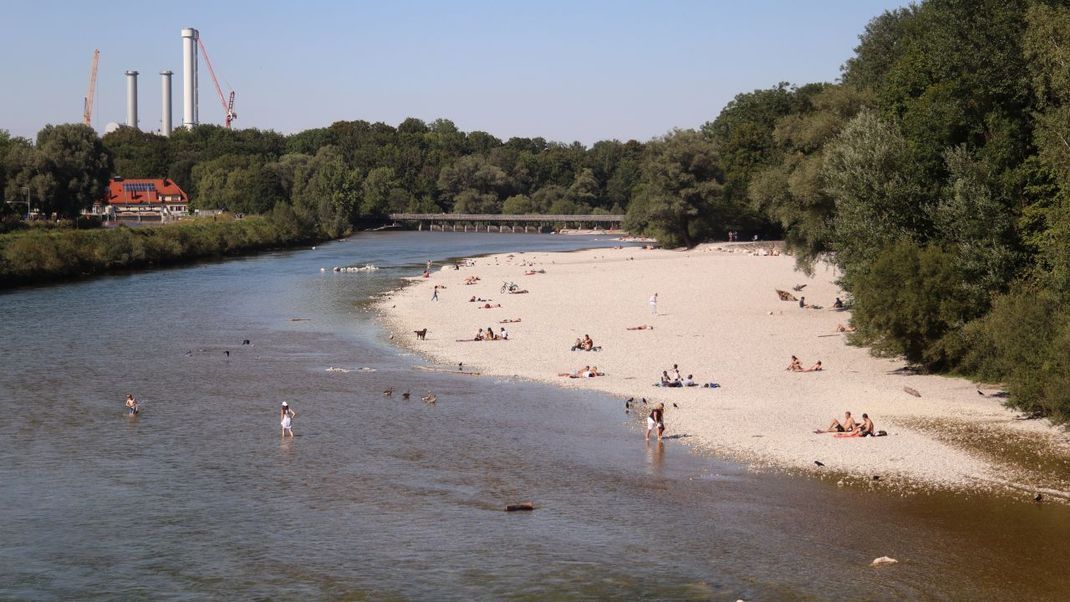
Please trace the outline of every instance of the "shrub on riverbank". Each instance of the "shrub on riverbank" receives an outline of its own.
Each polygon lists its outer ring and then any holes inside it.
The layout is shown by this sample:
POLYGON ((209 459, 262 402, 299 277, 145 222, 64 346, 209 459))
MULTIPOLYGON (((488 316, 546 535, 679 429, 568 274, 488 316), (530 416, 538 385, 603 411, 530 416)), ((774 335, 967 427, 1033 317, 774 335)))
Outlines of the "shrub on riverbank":
POLYGON ((300 227, 279 215, 253 216, 237 220, 209 221, 205 219, 152 227, 131 228, 122 226, 114 228, 89 230, 25 230, 0 235, 0 287, 54 280, 133 268, 178 264, 206 258, 229 256, 321 240, 328 237, 323 233, 300 227))

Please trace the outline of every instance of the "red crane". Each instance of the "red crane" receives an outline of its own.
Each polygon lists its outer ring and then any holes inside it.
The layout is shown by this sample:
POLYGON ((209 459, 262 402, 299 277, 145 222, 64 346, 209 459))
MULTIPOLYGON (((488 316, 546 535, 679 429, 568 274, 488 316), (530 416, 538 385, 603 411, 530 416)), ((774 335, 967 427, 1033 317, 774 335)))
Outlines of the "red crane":
POLYGON ((213 82, 225 114, 225 127, 230 130, 232 121, 238 117, 234 109, 235 93, 232 89, 229 94, 229 103, 223 92, 214 70, 208 54, 203 43, 203 39, 198 36, 198 44, 213 82))

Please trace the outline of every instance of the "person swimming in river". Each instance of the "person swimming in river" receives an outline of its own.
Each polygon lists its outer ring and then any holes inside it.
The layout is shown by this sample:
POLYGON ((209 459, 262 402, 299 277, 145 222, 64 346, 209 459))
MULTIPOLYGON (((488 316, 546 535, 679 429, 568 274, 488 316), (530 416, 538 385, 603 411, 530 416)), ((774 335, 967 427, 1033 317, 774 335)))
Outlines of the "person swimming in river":
POLYGON ((135 398, 132 394, 128 394, 125 401, 125 406, 127 410, 128 415, 136 415, 140 412, 140 408, 139 404, 135 398))
POLYGON ((284 437, 288 436, 293 437, 294 435, 292 431, 292 421, 296 414, 289 406, 285 400, 281 405, 280 414, 280 421, 282 432, 282 436, 284 437))

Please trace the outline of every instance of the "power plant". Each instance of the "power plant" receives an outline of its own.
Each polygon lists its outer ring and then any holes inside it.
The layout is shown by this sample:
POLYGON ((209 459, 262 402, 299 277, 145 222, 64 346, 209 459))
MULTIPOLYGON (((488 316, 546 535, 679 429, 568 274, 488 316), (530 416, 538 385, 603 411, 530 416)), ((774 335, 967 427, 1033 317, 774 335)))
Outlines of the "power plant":
MULTIPOLYGON (((232 121, 238 116, 234 110, 235 92, 230 89, 229 98, 225 96, 202 41, 198 30, 194 28, 185 28, 180 31, 182 42, 182 65, 183 101, 182 128, 191 128, 199 124, 199 83, 198 78, 199 62, 202 55, 223 108, 225 128, 230 129, 232 121)), ((172 121, 172 71, 165 69, 160 71, 161 81, 161 122, 160 133, 165 136, 170 136, 173 130, 172 121)), ((138 104, 138 71, 134 70, 125 70, 127 99, 125 126, 139 129, 138 104)), ((89 125, 91 121, 93 100, 99 51, 94 53, 91 69, 89 89, 83 105, 83 122, 89 125)), ((106 133, 119 125, 110 123, 106 133)))

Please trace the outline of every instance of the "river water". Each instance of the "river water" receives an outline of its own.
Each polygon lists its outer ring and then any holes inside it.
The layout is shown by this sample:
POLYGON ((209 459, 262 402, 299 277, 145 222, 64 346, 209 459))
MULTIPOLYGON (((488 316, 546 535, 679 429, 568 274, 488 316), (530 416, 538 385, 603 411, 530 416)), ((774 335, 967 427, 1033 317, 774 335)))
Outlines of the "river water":
POLYGON ((564 250, 618 243, 593 238, 494 234, 376 233, 307 249, 0 294, 0 398, 6 417, 0 426, 0 599, 104 598, 613 599, 1070 599, 1070 513, 1064 507, 954 494, 911 495, 846 489, 804 478, 750 472, 740 466, 691 453, 680 440, 647 445, 619 399, 530 383, 424 371, 422 361, 391 345, 367 306, 372 296, 398 286, 400 276, 419 274, 425 261, 511 250, 564 250), (295 408, 294 439, 280 438, 277 411, 284 398, 295 408), (140 417, 125 417, 121 400, 131 391, 145 404, 140 417), (380 265, 380 271, 336 274, 332 265, 380 265), (534 513, 505 513, 505 504, 534 501, 534 513), (410 402, 381 393, 390 386, 414 391, 410 402), (884 554, 899 559, 898 565, 872 568, 869 561, 884 554), (427 390, 438 394, 435 407, 416 399, 427 390))

